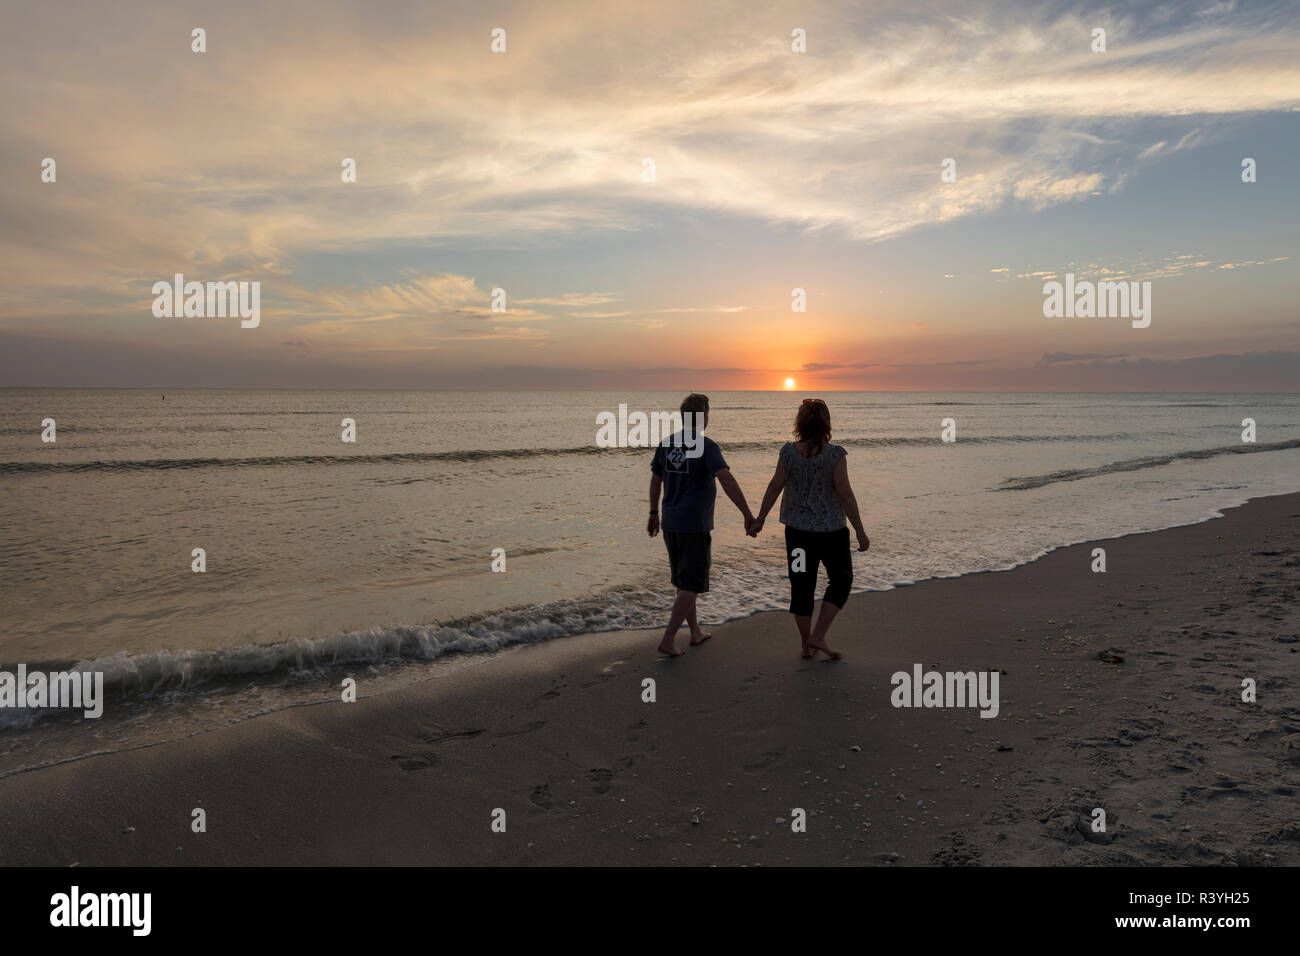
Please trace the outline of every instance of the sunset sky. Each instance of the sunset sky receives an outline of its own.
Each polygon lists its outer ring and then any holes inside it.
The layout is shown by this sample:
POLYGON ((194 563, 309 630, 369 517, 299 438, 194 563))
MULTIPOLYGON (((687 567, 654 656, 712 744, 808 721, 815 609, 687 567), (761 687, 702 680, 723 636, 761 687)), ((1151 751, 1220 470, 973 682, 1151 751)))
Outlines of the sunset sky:
POLYGON ((1229 0, 1113 5, 908 0, 903 3, 577 3, 223 2, 5 3, 0 38, 0 386, 158 386, 780 388, 786 378, 819 389, 1295 390, 1300 373, 1300 7, 1229 0), (1152 326, 1135 330, 1126 319, 1045 319, 1042 282, 1067 274, 1152 281, 1152 326), (195 280, 260 281, 263 319, 255 330, 226 318, 155 319, 151 286, 178 273, 195 280), (807 290, 807 313, 791 313, 792 288, 807 290), (357 160, 357 183, 340 181, 344 157, 357 160), (506 290, 508 312, 491 312, 492 288, 506 290), (1242 183, 1242 158, 1256 160, 1258 182, 1242 183), (191 52, 193 28, 206 29, 207 53, 191 52), (806 30, 807 53, 791 52, 792 29, 806 30), (41 182, 43 158, 56 159, 57 182, 41 182), (941 182, 940 163, 955 158, 957 182, 941 182), (506 30, 507 52, 490 51, 495 27, 506 30), (1106 53, 1091 50, 1095 28, 1106 30, 1106 53), (643 159, 654 159, 655 182, 642 182, 643 159))

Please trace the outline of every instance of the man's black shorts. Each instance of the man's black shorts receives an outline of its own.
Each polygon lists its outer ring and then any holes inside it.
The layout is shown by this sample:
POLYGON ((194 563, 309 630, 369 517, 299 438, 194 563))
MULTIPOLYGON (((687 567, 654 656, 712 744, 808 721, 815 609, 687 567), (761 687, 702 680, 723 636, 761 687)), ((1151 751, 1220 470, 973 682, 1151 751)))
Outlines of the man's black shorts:
POLYGON ((709 576, 711 560, 711 532, 680 532, 664 531, 663 536, 669 555, 672 584, 679 589, 703 594, 709 590, 709 576))

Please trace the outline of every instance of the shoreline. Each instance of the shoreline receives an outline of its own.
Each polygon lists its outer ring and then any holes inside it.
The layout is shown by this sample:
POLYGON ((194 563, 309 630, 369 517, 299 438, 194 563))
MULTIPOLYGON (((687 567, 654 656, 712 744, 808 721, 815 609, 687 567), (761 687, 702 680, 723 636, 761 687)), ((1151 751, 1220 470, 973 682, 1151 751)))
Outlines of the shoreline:
POLYGON ((0 862, 8 864, 538 864, 691 865, 884 863, 911 864, 1294 864, 1300 862, 1300 836, 1290 806, 1300 779, 1300 709, 1293 705, 1297 615, 1291 609, 1300 551, 1300 494, 1259 497, 1194 524, 1059 547, 1024 565, 854 594, 830 635, 845 663, 802 662, 787 613, 767 611, 714 626, 714 640, 675 661, 658 660, 656 631, 604 631, 510 648, 487 668, 473 666, 353 703, 303 705, 174 741, 47 766, 0 779, 0 862), (944 669, 1000 671, 1002 713, 984 720, 973 710, 891 708, 889 675, 917 664, 944 669), (1259 703, 1239 703, 1239 675, 1257 679, 1259 703), (1108 573, 1092 574, 1088 552, 1098 544, 1108 551, 1108 573), (1095 834, 1087 824, 1094 807, 1107 808, 1108 832, 1095 834), (201 806, 209 816, 207 833, 190 832, 190 813, 201 806), (807 833, 789 831, 792 809, 808 811, 807 833), (657 703, 640 700, 645 677, 657 681, 657 703), (506 810, 507 832, 491 832, 491 812, 506 810))
MULTIPOLYGON (((185 659, 190 666, 195 655, 219 662, 232 655, 243 653, 265 654, 278 652, 277 660, 286 661, 302 657, 304 644, 320 648, 357 638, 368 638, 375 631, 463 629, 494 617, 597 600, 596 598, 559 600, 553 604, 508 605, 473 616, 425 625, 397 624, 334 633, 308 639, 292 639, 201 650, 164 648, 156 651, 116 652, 101 658, 33 660, 8 662, 0 661, 0 669, 22 667, 43 670, 95 669, 93 665, 126 660, 152 663, 172 658, 185 659)), ((885 587, 876 586, 850 590, 854 596, 912 587, 929 582, 1011 571, 1033 563, 1063 548, 1192 526, 1222 518, 1228 512, 1256 500, 1300 494, 1300 490, 1234 499, 1230 504, 1213 507, 1196 520, 1131 532, 1105 539, 1084 539, 1047 548, 1032 557, 1000 567, 977 569, 896 581, 885 587)), ((343 675, 348 670, 377 666, 433 665, 495 657, 529 645, 594 635, 648 629, 615 625, 531 640, 514 641, 482 650, 465 651, 450 649, 433 658, 397 657, 385 654, 322 665, 343 675)), ((241 679, 267 677, 276 682, 299 676, 284 665, 269 671, 261 669, 232 674, 222 668, 223 677, 207 677, 202 685, 179 685, 176 690, 198 694, 229 690, 222 683, 238 683, 241 679)), ((782 608, 761 608, 731 617, 706 620, 706 626, 719 626, 747 620, 759 615, 784 612, 782 608)), ((0 729, 30 730, 49 717, 37 717, 37 724, 0 724, 0 729)), ((597 597, 616 599, 629 585, 619 585, 597 597)), ((301 701, 286 706, 311 706, 315 701, 301 701)), ((115 678, 113 689, 123 679, 115 678)), ((784 594, 777 603, 784 605, 784 594)))

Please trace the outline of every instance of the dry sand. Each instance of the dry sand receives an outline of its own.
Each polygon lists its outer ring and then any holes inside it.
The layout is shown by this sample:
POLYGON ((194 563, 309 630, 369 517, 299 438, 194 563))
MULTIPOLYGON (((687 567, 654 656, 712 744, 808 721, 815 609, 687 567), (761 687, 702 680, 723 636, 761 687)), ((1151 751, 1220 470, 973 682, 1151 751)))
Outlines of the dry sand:
POLYGON ((772 612, 714 629, 714 640, 676 660, 662 660, 648 632, 604 633, 532 646, 393 694, 285 711, 188 739, 24 773, 0 780, 0 862, 7 864, 606 864, 620 865, 945 864, 1300 864, 1300 703, 1295 678, 1300 650, 1295 602, 1300 580, 1300 495, 1256 500, 1210 523, 1106 541, 1108 573, 1090 572, 1092 544, 1064 548, 1022 568, 854 596, 831 634, 847 660, 804 662, 790 617, 772 612), (982 720, 975 709, 894 709, 890 675, 916 663, 942 671, 1000 669, 1000 715, 982 720), (206 810, 207 833, 191 833, 191 810, 206 810), (807 810, 807 833, 791 832, 793 809, 807 810), (1241 702, 1242 679, 1257 683, 1258 703, 1241 702), (1108 814, 1105 834, 1088 826, 1095 806, 1108 814), (493 808, 506 811, 506 833, 491 832, 493 808), (657 702, 642 702, 642 680, 656 680, 657 702))

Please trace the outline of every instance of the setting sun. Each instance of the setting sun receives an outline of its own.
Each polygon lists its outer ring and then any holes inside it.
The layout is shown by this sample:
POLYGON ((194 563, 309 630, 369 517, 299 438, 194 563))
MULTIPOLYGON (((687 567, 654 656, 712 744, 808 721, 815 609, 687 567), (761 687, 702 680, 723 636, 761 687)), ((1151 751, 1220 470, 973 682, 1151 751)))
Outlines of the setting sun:
POLYGON ((794 387, 796 383, 793 378, 786 378, 784 383, 785 388, 789 389, 794 387))

